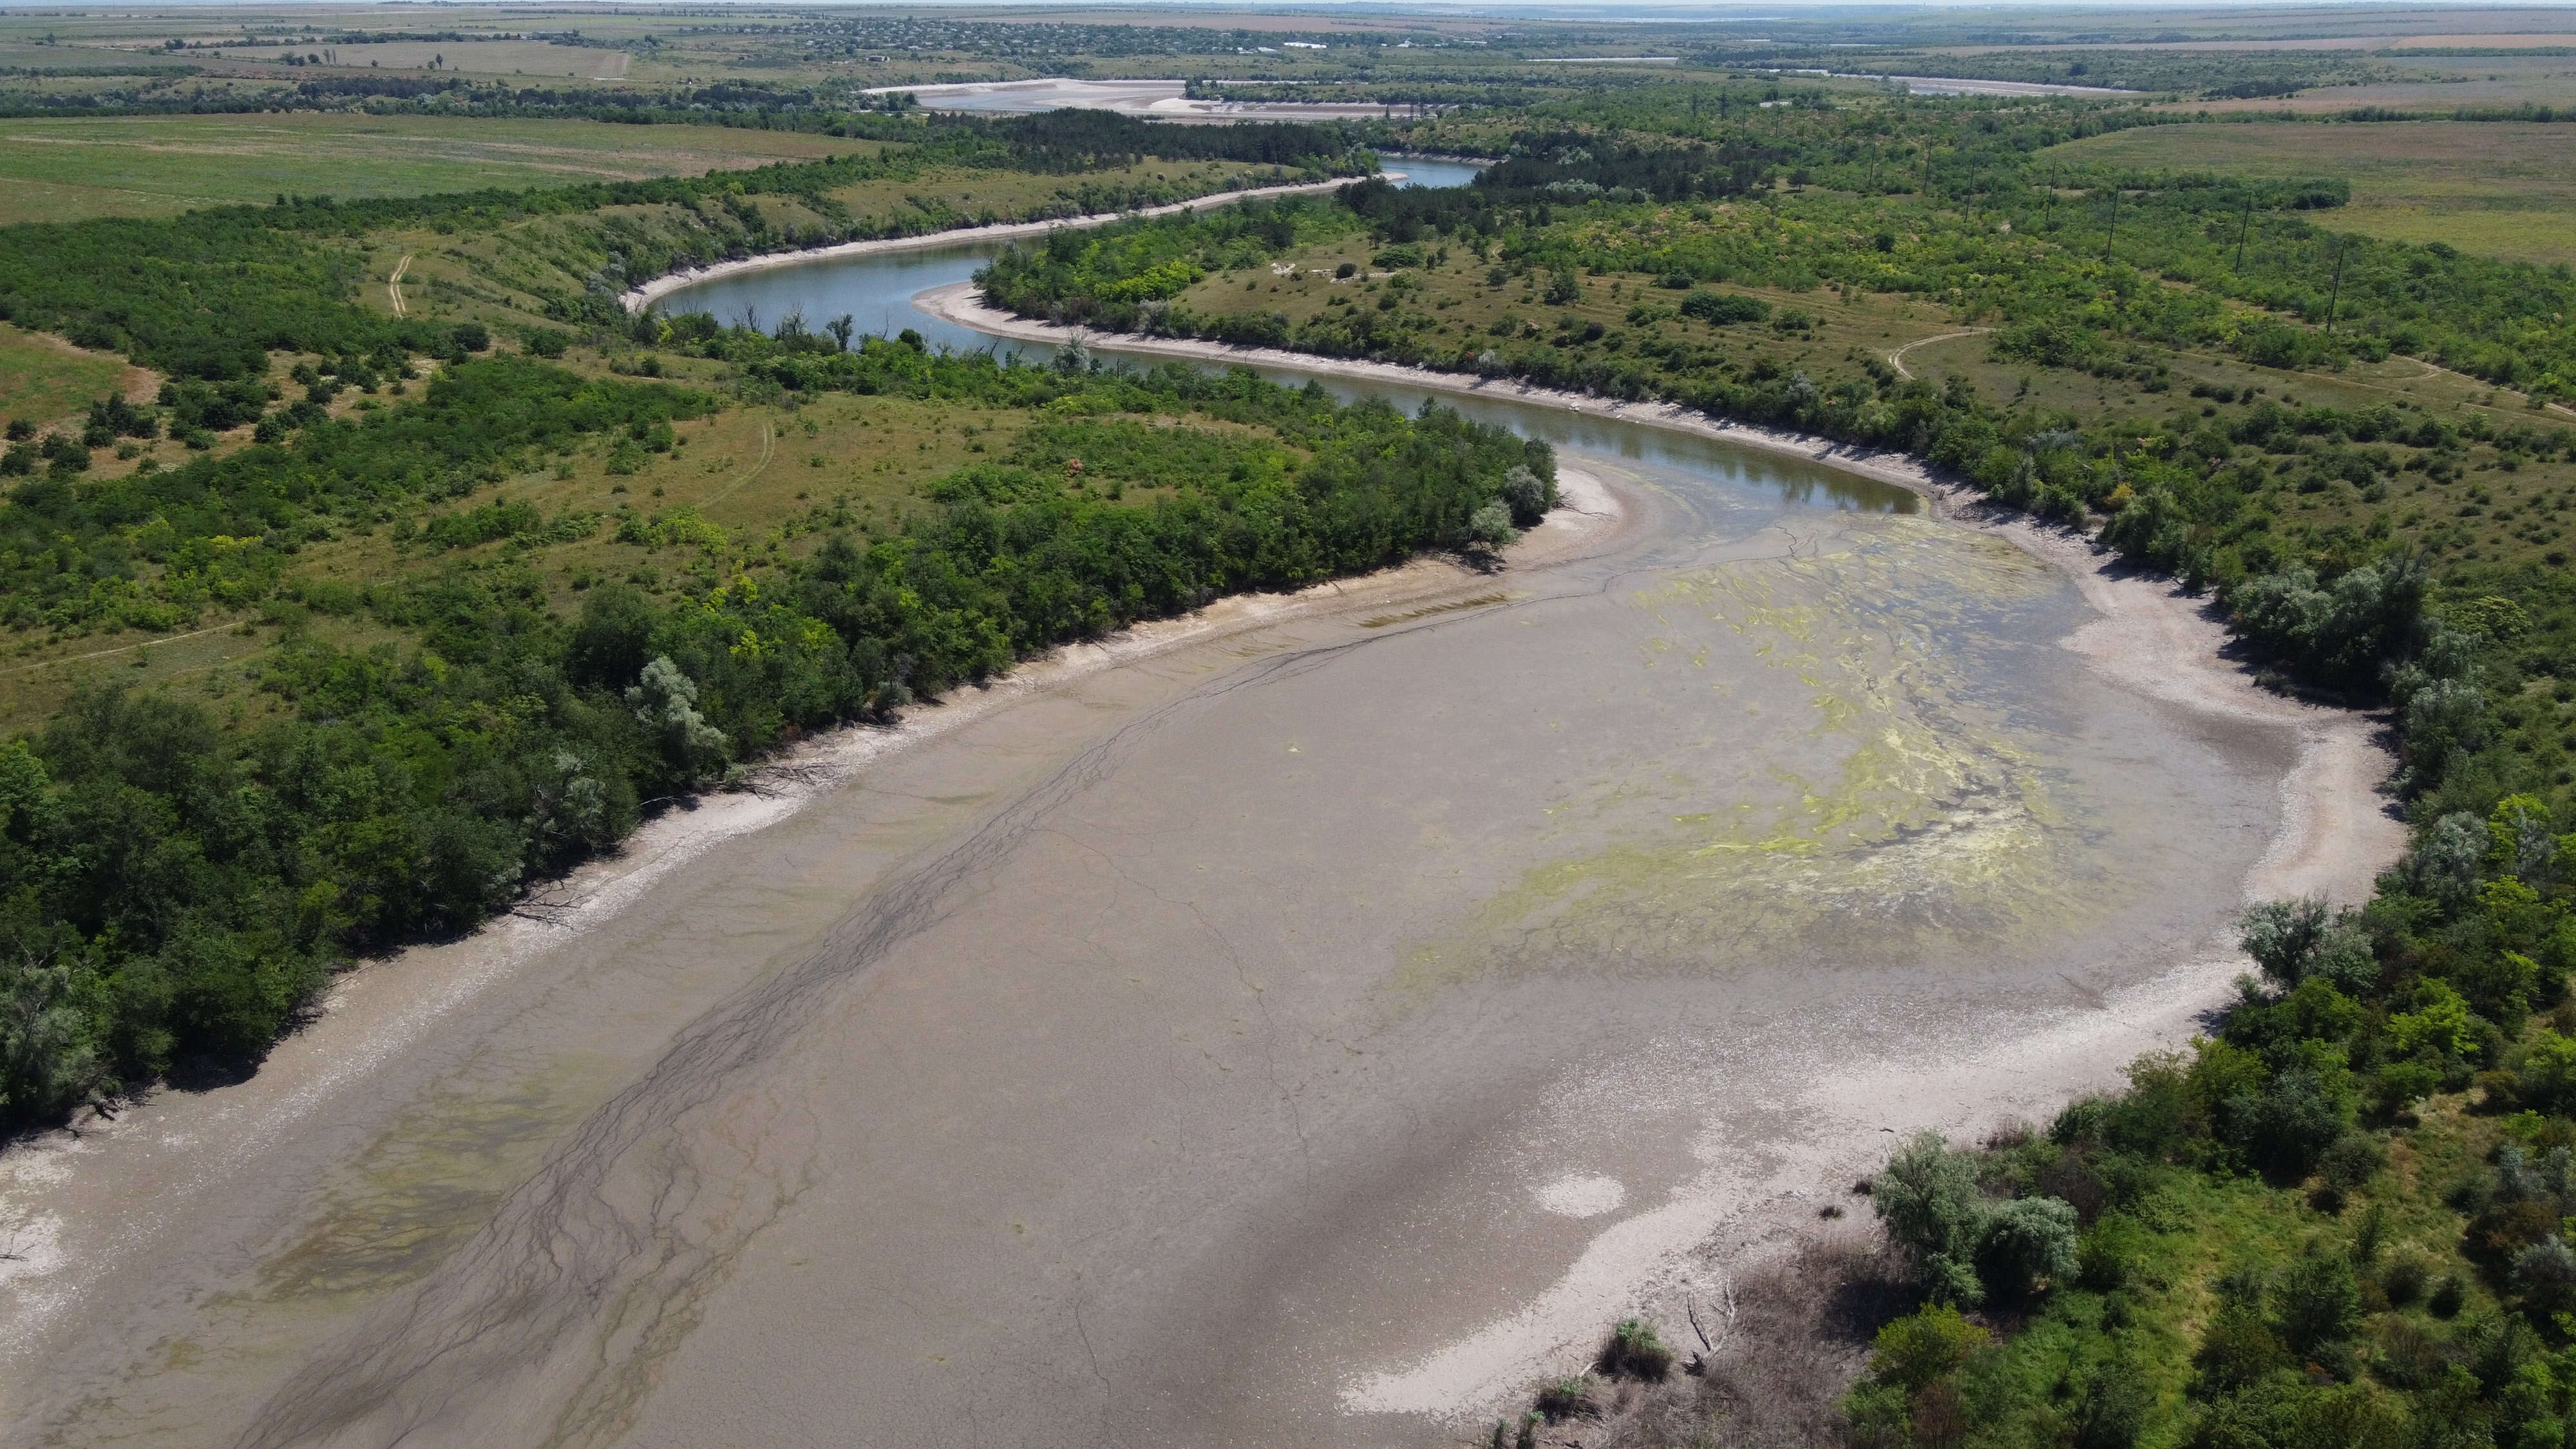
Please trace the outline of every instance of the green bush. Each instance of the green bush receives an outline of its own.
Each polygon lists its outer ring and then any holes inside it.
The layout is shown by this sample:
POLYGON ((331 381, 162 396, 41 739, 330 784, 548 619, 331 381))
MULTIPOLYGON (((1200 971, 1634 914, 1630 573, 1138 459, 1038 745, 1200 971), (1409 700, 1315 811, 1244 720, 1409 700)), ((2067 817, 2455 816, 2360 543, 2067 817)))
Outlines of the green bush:
POLYGON ((1876 1332, 1868 1369, 1873 1378, 1911 1391, 1957 1370, 1971 1353, 1988 1342, 1988 1331, 1968 1321, 1954 1306, 1936 1304, 1889 1322, 1876 1332))
POLYGON ((1597 1359, 1599 1371, 1611 1377, 1626 1377, 1648 1382, 1660 1382, 1669 1376, 1676 1357, 1652 1326, 1639 1319, 1629 1318, 1618 1324, 1597 1359))

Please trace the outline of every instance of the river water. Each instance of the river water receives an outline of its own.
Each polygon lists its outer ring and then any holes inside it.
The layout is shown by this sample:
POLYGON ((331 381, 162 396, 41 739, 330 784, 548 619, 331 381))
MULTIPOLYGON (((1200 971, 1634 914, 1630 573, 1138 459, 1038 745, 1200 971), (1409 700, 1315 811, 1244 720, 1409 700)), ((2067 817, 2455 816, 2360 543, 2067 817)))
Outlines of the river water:
MULTIPOLYGON (((2065 577, 1999 539, 1928 518, 1910 494, 1820 467, 1592 417, 1478 399, 1478 414, 1542 436, 1625 500, 1626 519, 1492 577, 1433 563, 1300 602, 1219 605, 1214 627, 1055 665, 953 704, 925 738, 842 750, 857 766, 802 795, 725 798, 652 827, 630 878, 602 871, 480 936, 367 968, 251 1082, 162 1100, 14 1157, 0 1189, 21 1256, 0 1288, 0 1410, 10 1443, 181 1445, 1435 1445, 1540 1371, 1564 1371, 1632 1303, 1660 1315, 1766 1222, 1803 1217, 1897 1131, 1986 1121, 1994 1082, 2023 1082, 2029 1110, 2118 1066, 2085 1036, 2217 940, 2277 825, 2288 738, 2147 702, 2059 645, 2090 614, 2065 577)), ((904 304, 977 258, 924 251, 714 281, 669 303, 913 326, 950 345, 976 345, 904 304)))

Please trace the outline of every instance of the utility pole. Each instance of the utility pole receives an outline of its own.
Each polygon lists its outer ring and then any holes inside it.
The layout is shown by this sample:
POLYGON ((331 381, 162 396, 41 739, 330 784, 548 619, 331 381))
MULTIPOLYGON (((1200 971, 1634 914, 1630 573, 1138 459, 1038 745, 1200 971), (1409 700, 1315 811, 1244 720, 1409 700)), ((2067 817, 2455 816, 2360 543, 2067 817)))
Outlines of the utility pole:
POLYGON ((2241 275, 2243 271, 2244 253, 2247 239, 2250 234, 2250 222, 2253 205, 2253 196, 2249 188, 2246 200, 2240 231, 2240 240, 2234 270, 2241 275))
POLYGON ((2110 216, 2103 258, 2107 262, 2111 256, 2112 244, 2116 237, 2117 207, 2120 196, 2120 189, 2116 184, 2111 193, 2110 206, 2110 216))

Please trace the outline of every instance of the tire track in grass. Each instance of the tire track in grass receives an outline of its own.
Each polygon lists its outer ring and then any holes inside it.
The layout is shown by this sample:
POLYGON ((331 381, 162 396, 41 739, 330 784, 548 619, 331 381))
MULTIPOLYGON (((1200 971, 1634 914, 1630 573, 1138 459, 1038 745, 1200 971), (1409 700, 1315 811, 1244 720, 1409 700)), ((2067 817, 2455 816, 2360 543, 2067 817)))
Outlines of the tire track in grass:
POLYGON ((1900 379, 1911 380, 1915 377, 1905 366, 1902 359, 1905 354, 1924 345, 1988 333, 1995 329, 1980 327, 1939 334, 1911 342, 1887 354, 1887 360, 1900 379))

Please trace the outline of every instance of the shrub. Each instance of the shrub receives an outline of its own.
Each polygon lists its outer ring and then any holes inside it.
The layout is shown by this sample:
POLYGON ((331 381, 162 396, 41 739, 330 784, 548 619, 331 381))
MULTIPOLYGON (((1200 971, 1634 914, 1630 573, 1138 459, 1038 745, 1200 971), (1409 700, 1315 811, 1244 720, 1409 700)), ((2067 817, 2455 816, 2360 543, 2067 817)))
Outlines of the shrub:
POLYGON ((2351 569, 2328 584, 2303 565, 2255 578, 2238 589, 2229 601, 2239 631, 2248 639, 2282 657, 2297 659, 2303 669, 2330 683, 2359 688, 2376 688, 2382 666, 2410 656, 2420 639, 2423 598, 2429 582, 2429 565, 2420 555, 2406 555, 2351 569))
POLYGON ((2400 1307, 2416 1302, 2424 1295, 2430 1276, 2429 1266, 2421 1256, 2406 1252, 2393 1258, 2379 1276, 2379 1285, 2391 1304, 2400 1307))
POLYGON ((1498 500, 1485 503, 1471 513, 1465 527, 1465 541, 1469 547, 1489 550, 1498 549, 1512 543, 1519 535, 1513 524, 1512 510, 1504 503, 1498 500))
POLYGON ((1599 1411, 1594 1397, 1592 1380, 1582 1377, 1568 1377, 1552 1381, 1540 1390, 1534 1401, 1537 1411, 1551 1423, 1593 1415, 1599 1411))
POLYGON ((1771 316, 1771 304, 1761 299, 1711 291, 1692 291, 1678 305, 1684 315, 1699 318, 1716 326, 1761 321, 1771 316))
POLYGON ((2255 1166, 2279 1179, 2294 1181, 2308 1176, 2324 1151, 2344 1132, 2348 1112, 2341 1093, 2333 1089, 2318 1072, 2303 1067, 2282 1071, 2261 1091, 2236 1095, 2221 1104, 2222 1135, 2245 1153, 2255 1166))
POLYGON ((465 353, 480 353, 488 350, 491 344, 491 336, 488 328, 482 322, 459 322, 450 329, 449 340, 457 351, 465 353))
POLYGON ((2360 1292, 2350 1261, 2342 1254, 2312 1251, 2287 1268, 2273 1292, 2277 1330, 2288 1348, 2303 1355, 2314 1355, 2321 1347, 2348 1339, 2360 1324, 2360 1292))
POLYGON ((2381 1068, 2372 1079, 2373 1105, 2384 1115, 2393 1116, 2440 1089, 2441 1071, 2428 1063, 2412 1060, 2391 1063, 2381 1068))
POLYGON ((2526 1054, 2519 1075, 2517 1094, 2524 1106, 2548 1113, 2565 1114, 2576 1110, 2576 1040, 2554 1030, 2543 1028, 2526 1054))
POLYGON ((2454 1272, 2445 1275, 2435 1286, 2426 1303, 2427 1309, 2437 1318, 2448 1319, 2456 1316, 2466 1304, 2467 1284, 2460 1274, 2454 1272))
POLYGON ((1869 1371, 1875 1379, 1913 1390, 1958 1368, 1974 1350, 1989 1341, 1986 1330, 1968 1321, 1955 1307, 1934 1305, 1889 1322, 1875 1336, 1869 1371))
POLYGON ((2078 1247, 2078 1276, 2084 1287, 2106 1292, 2127 1286, 2151 1239, 2144 1227, 2123 1213, 2106 1213, 2085 1232, 2078 1247))
POLYGON ((1660 1382, 1668 1376, 1676 1357, 1652 1326, 1639 1319, 1629 1318, 1617 1325, 1599 1357, 1598 1366, 1601 1372, 1612 1377, 1629 1377, 1650 1382, 1660 1382))
POLYGON ((2232 1303, 2222 1306, 2210 1319, 2194 1357, 2202 1392, 2212 1394, 2228 1393, 2249 1386, 2277 1371, 2296 1366, 2287 1346, 2253 1303, 2232 1303))
POLYGON ((2155 1391, 2133 1360, 2120 1353, 2098 1367, 2087 1384, 2083 1399, 2074 1416, 2072 1443, 2075 1449, 2131 1449, 2137 1442, 2155 1402, 2155 1391))
POLYGON ((1991 1208, 1979 1237, 1976 1258, 1980 1280, 1991 1295, 2007 1298, 2026 1296, 2046 1282, 2066 1280, 2074 1275, 2078 1260, 2078 1236, 2075 1210, 2068 1204, 2053 1198, 2025 1197, 1991 1208))
POLYGON ((2386 1166, 2387 1152, 2376 1138, 2359 1133, 2348 1133, 2333 1143, 2322 1156, 2320 1167, 2326 1182, 2346 1190, 2359 1188, 2386 1166))

